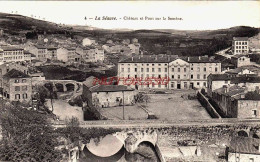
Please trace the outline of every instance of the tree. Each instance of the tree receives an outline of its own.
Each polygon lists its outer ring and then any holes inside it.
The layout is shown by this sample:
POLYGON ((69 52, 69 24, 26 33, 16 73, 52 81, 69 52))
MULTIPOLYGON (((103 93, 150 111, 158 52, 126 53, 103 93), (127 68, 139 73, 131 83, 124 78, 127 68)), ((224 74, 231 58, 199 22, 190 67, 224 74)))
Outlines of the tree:
POLYGON ((34 162, 41 161, 60 161, 61 157, 61 152, 54 149, 58 142, 56 134, 54 134, 54 131, 47 119, 47 116, 39 113, 38 112, 11 106, 1 111, 0 117, 3 134, 3 143, 0 147, 0 160, 7 161, 30 161, 34 162))

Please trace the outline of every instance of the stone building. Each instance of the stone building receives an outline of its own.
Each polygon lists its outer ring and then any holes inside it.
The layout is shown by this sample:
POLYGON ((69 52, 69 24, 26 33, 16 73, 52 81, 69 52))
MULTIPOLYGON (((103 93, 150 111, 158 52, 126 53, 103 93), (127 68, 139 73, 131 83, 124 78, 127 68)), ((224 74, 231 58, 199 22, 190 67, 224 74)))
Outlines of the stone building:
POLYGON ((236 56, 232 56, 231 59, 231 64, 232 62, 235 66, 236 67, 246 66, 252 64, 250 62, 250 58, 248 56, 244 55, 234 55, 236 56))
POLYGON ((104 49, 103 49, 100 47, 89 46, 87 47, 77 47, 76 50, 82 57, 83 60, 87 62, 103 62, 105 57, 104 54, 104 49))
POLYGON ((227 86, 230 85, 231 79, 230 75, 226 74, 210 74, 208 77, 207 82, 208 86, 207 89, 207 93, 211 98, 212 96, 212 91, 213 91, 222 87, 225 85, 227 86))
POLYGON ((26 74, 29 74, 28 69, 28 67, 23 65, 19 63, 13 62, 9 62, 11 63, 5 63, 0 65, 0 87, 3 87, 3 76, 7 73, 13 69, 15 69, 22 72, 26 74))
POLYGON ((248 37, 234 37, 232 43, 232 51, 234 55, 241 54, 248 54, 249 50, 248 43, 249 45, 249 42, 248 37))
POLYGON ((36 56, 36 60, 37 59, 44 62, 45 61, 47 61, 48 55, 48 50, 46 46, 38 45, 31 45, 29 46, 28 46, 24 49, 28 50, 28 51, 36 56))
POLYGON ((183 58, 176 55, 167 55, 161 54, 159 55, 142 55, 136 56, 119 61, 118 68, 118 78, 122 78, 123 81, 119 82, 120 85, 124 84, 125 80, 132 80, 136 81, 138 78, 137 84, 132 84, 129 86, 139 89, 176 89, 203 88, 207 87, 207 76, 210 74, 217 74, 221 72, 221 63, 211 58, 205 57, 189 57, 183 58))
POLYGON ((87 85, 83 84, 83 97, 87 100, 87 104, 90 106, 99 107, 110 107, 126 105, 131 105, 135 103, 134 101, 134 97, 136 93, 135 90, 129 87, 121 85, 99 85, 93 86, 89 88, 87 85))
POLYGON ((47 58, 51 60, 57 60, 57 48, 55 47, 47 47, 47 58))
POLYGON ((223 86, 222 88, 217 89, 212 92, 212 97, 213 101, 217 103, 219 107, 225 115, 226 117, 237 118, 260 118, 260 98, 259 89, 257 89, 253 92, 248 92, 247 88, 245 87, 241 87, 236 85, 231 87, 227 86, 223 86))
POLYGON ((75 47, 60 47, 62 48, 58 48, 57 51, 57 59, 64 62, 69 63, 79 62, 80 61, 79 54, 77 54, 76 49, 75 47))
POLYGON ((260 140, 256 138, 242 137, 233 137, 230 143, 231 144, 229 149, 228 152, 228 162, 256 162, 260 161, 260 140))
POLYGON ((22 48, 11 46, 3 46, 1 47, 0 48, 0 62, 18 62, 25 61, 24 58, 24 49, 22 48))
POLYGON ((7 73, 3 76, 3 97, 8 100, 13 101, 18 101, 27 103, 31 101, 32 91, 32 81, 30 76, 22 72, 15 69, 13 69, 7 73))

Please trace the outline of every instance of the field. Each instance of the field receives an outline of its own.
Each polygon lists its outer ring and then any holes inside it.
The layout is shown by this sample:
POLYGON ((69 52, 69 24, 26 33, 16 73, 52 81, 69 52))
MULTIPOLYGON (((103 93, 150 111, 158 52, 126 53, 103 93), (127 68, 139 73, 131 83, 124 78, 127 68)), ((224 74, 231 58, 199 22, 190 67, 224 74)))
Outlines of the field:
MULTIPOLYGON (((186 98, 180 96, 186 96, 189 94, 195 94, 194 91, 175 91, 171 94, 149 94, 150 98, 151 98, 150 102, 147 103, 147 107, 146 108, 151 112, 155 114, 159 119, 160 120, 184 120, 203 119, 207 119, 211 118, 210 116, 205 109, 200 104, 196 99, 194 100, 190 100, 186 98)), ((135 106, 125 106, 125 119, 147 119, 148 116, 146 112, 137 105, 133 105, 135 106)), ((118 120, 122 119, 123 109, 122 107, 115 107, 111 108, 105 108, 100 112, 106 116, 112 119, 114 119, 118 120)))

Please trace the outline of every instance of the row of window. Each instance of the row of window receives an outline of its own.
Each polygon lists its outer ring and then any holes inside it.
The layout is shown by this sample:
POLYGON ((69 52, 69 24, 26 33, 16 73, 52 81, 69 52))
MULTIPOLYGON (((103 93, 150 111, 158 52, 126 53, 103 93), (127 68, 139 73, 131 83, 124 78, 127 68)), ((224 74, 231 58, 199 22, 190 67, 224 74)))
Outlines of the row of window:
POLYGON ((248 51, 246 50, 235 50, 236 53, 242 53, 240 52, 245 53, 248 51))
POLYGON ((247 45, 247 41, 243 41, 245 42, 236 42, 236 45, 247 45))
MULTIPOLYGON (((21 99, 21 95, 19 94, 15 94, 15 99, 18 100, 16 99, 21 99)), ((22 98, 25 99, 29 98, 27 97, 29 96, 25 93, 26 94, 22 94, 22 98)))
POLYGON ((236 46, 236 49, 247 49, 247 46, 236 46))
POLYGON ((22 90, 23 91, 27 91, 27 86, 23 86, 20 87, 20 86, 15 86, 15 91, 20 91, 21 89, 21 88, 22 87, 22 90))
MULTIPOLYGON (((157 84, 153 83, 155 84, 151 83, 153 84, 141 85, 142 88, 146 86, 147 88, 152 87, 154 88, 155 86, 156 84, 158 88, 162 88, 163 87, 167 88, 167 84, 165 85, 157 84)), ((171 88, 177 88, 175 87, 179 88, 177 87, 182 88, 180 87, 181 85, 182 84, 178 84, 178 87, 174 85, 176 84, 173 82, 171 82, 170 85, 171 88)), ((184 82, 184 88, 188 88, 188 83, 186 82, 184 82)), ((199 86, 201 85, 200 82, 196 82, 198 83, 195 82, 198 87, 199 86)), ((206 87, 206 82, 203 82, 203 86, 206 87)), ((192 84, 194 84, 193 82, 192 84)))
MULTIPOLYGON (((204 80, 207 79, 207 75, 206 74, 202 75, 204 77, 200 77, 202 76, 199 74, 197 74, 197 78, 195 78, 193 74, 191 74, 190 77, 190 79, 204 79, 204 80)), ((162 76, 160 74, 158 75, 155 76, 155 74, 149 75, 150 74, 146 74, 146 78, 153 77, 157 77, 158 76, 158 78, 161 78, 162 76)), ((171 77, 171 79, 177 79, 181 79, 181 75, 176 75, 178 77, 175 78, 175 74, 174 76, 173 74, 171 77)), ((185 79, 187 79, 187 75, 185 73, 182 78, 185 79)), ((141 74, 141 78, 144 78, 144 76, 145 75, 141 74)), ((165 74, 164 77, 167 77, 167 74, 165 74)), ((130 78, 130 75, 128 75, 128 78, 130 78)), ((137 78, 137 75, 135 75, 135 78, 137 78)))
MULTIPOLYGON (((21 82, 22 83, 26 83, 28 81, 26 79, 22 79, 21 82)), ((15 79, 15 83, 20 83, 20 80, 19 79, 15 79)), ((24 70, 24 72, 25 72, 25 71, 24 70)), ((27 71, 27 73, 28 73, 28 72, 27 71)))
MULTIPOLYGON (((153 66, 156 64, 146 64, 146 66, 151 66, 149 65, 153 66)), ((189 64, 192 66, 197 65, 194 63, 189 64)), ((208 65, 206 64, 208 63, 204 63, 204 66, 208 65)), ((210 66, 212 66, 212 63, 209 63, 210 66)), ((218 64, 219 63, 215 63, 216 67, 218 64)), ((168 64, 163 64, 166 66, 168 66, 168 64)), ((201 65, 201 63, 198 63, 198 65, 201 65)), ((123 67, 125 64, 121 64, 123 67)), ((127 64, 129 66, 131 66, 131 64, 127 64)), ((161 64, 158 64, 158 66, 161 66, 161 64)), ((133 64, 136 66, 137 66, 137 64, 133 64)), ((143 66, 144 66, 144 64, 140 64, 143 66)), ((186 65, 182 65, 185 66, 186 66, 186 65)), ((177 62, 177 64, 178 64, 178 63, 177 62)), ((179 64, 179 66, 180 66, 180 65, 179 64)), ((187 66, 188 66, 189 65, 187 65, 187 66)))
MULTIPOLYGON (((205 71, 206 73, 207 69, 205 66, 203 69, 204 73, 205 71)), ((177 72, 181 72, 181 68, 177 68, 177 72)), ((216 66, 215 68, 215 72, 218 72, 218 68, 216 66)), ((183 68, 183 72, 187 72, 187 69, 185 68, 183 68)), ((151 70, 148 68, 146 68, 146 72, 148 72, 151 70)), ((162 72, 161 68, 158 68, 158 72, 162 72)), ((197 67, 197 71, 200 72, 200 67, 197 67)), ((212 72, 212 67, 209 67, 209 71, 212 72)), ((152 68, 151 71, 154 72, 155 72, 155 68, 152 68)), ((168 71, 166 67, 164 70, 164 72, 167 72, 168 71)), ((121 72, 124 72, 124 68, 121 68, 121 72)), ((141 68, 141 72, 144 72, 144 68, 141 68)), ((176 69, 172 68, 171 71, 174 72, 175 70, 176 69)), ((129 67, 127 71, 130 72, 131 70, 129 67)), ((195 70, 193 69, 195 68, 191 67, 191 71, 195 70)), ((139 69, 135 68, 134 71, 137 72, 137 70, 139 69)))

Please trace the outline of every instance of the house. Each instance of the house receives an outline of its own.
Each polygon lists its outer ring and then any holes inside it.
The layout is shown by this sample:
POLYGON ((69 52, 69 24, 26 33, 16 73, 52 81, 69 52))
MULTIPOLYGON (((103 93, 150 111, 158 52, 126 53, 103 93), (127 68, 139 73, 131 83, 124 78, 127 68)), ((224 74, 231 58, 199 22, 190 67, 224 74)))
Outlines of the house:
POLYGON ((228 152, 228 162, 256 162, 260 161, 260 141, 258 138, 240 137, 234 137, 231 139, 230 146, 228 152))
POLYGON ((99 62, 97 61, 103 62, 104 60, 104 49, 100 48, 102 47, 86 46, 88 47, 77 47, 76 50, 82 57, 83 60, 87 62, 99 62))
POLYGON ((80 61, 80 57, 79 59, 77 52, 76 54, 76 48, 74 47, 60 47, 62 48, 58 48, 57 51, 57 59, 64 62, 71 63, 79 62, 80 61))
POLYGON ((230 83, 230 85, 237 85, 241 87, 247 87, 247 90, 250 91, 256 91, 254 90, 259 89, 260 85, 260 77, 258 76, 247 76, 243 75, 243 76, 236 77, 232 77, 230 83))
POLYGON ((249 50, 253 53, 260 54, 260 33, 257 33, 259 34, 253 37, 249 38, 249 50))
POLYGON ((134 97, 136 93, 135 90, 129 87, 122 85, 98 85, 90 87, 90 88, 83 84, 83 98, 85 98, 86 99, 89 106, 100 107, 104 108, 106 107, 110 107, 126 105, 130 105, 134 104, 134 97))
POLYGON ((245 87, 241 87, 236 85, 234 86, 224 86, 221 88, 217 89, 212 92, 212 97, 213 101, 217 103, 219 107, 225 115, 225 117, 238 118, 260 118, 260 99, 259 88, 257 89, 253 92, 249 92, 247 88, 245 87))
POLYGON ((234 55, 241 54, 248 54, 249 50, 249 46, 248 48, 249 42, 248 37, 233 37, 232 46, 232 52, 234 55))
POLYGON ((0 62, 19 62, 24 61, 24 49, 19 47, 11 46, 4 46, 0 47, 0 62))
POLYGON ((10 63, 5 63, 0 65, 0 87, 3 87, 3 76, 7 73, 13 69, 19 70, 20 71, 26 74, 30 73, 28 71, 28 67, 16 62, 8 62, 10 63))
POLYGON ((57 60, 57 48, 55 47, 47 47, 47 58, 51 60, 57 60))
POLYGON ((3 76, 3 97, 8 100, 13 101, 18 101, 28 103, 31 101, 32 91, 32 81, 30 76, 29 75, 15 69, 13 69, 11 70, 3 76))
POLYGON ((27 50, 28 50, 28 51, 36 56, 36 59, 40 60, 38 61, 43 61, 43 62, 47 61, 48 55, 48 50, 46 46, 38 45, 30 45, 24 48, 27 50))
POLYGON ((235 77, 236 76, 247 75, 251 75, 260 76, 260 68, 256 66, 252 65, 247 65, 249 66, 243 66, 233 69, 226 71, 225 73, 230 75, 231 76, 235 77))
POLYGON ((134 44, 129 44, 128 46, 133 54, 139 54, 140 48, 140 44, 138 43, 132 43, 134 44))
POLYGON ((85 46, 89 46, 96 43, 96 40, 89 38, 84 38, 82 41, 82 45, 85 46))
POLYGON ((235 65, 235 67, 237 67, 246 66, 252 64, 250 62, 250 58, 248 56, 244 55, 234 55, 236 56, 232 56, 231 59, 231 63, 235 65))
POLYGON ((212 91, 213 91, 222 87, 225 85, 227 86, 230 85, 231 80, 231 76, 227 74, 210 74, 207 79, 207 85, 208 83, 207 89, 207 93, 211 98, 212 96, 212 91))
POLYGON ((134 85, 128 85, 137 89, 190 89, 197 88, 199 89, 207 87, 207 78, 209 74, 215 74, 221 72, 221 63, 211 58, 207 57, 179 57, 175 55, 169 55, 161 54, 159 55, 142 55, 130 57, 126 59, 119 61, 118 68, 118 78, 123 78, 119 84, 125 84, 128 77, 130 81, 133 80, 137 80, 138 78, 138 83, 134 85))

